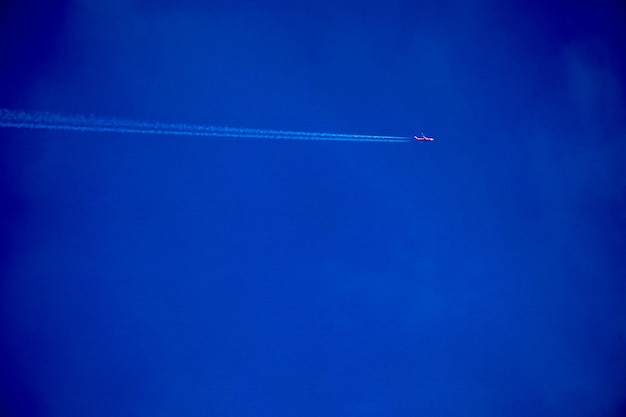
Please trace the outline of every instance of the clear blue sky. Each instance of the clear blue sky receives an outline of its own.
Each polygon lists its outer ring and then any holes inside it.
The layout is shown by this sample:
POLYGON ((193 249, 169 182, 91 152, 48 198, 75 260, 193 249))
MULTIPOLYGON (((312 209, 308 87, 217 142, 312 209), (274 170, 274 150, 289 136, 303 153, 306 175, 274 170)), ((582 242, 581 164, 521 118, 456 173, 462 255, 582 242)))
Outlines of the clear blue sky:
POLYGON ((0 414, 13 417, 120 416, 526 416, 626 417, 626 88, 626 9, 616 1, 433 1, 386 0, 348 1, 224 0, 46 1, 4 1, 0 6, 0 108, 96 115, 145 121, 354 134, 411 136, 423 132, 437 139, 426 143, 355 143, 202 138, 0 128, 0 414))

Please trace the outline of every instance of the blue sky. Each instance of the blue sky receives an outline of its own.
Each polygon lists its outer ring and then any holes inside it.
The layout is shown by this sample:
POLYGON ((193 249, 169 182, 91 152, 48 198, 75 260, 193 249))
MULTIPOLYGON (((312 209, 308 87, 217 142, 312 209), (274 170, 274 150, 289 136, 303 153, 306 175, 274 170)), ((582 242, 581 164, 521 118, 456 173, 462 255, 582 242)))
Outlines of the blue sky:
POLYGON ((626 286, 624 281, 626 141, 624 72, 626 10, 616 2, 526 2, 314 1, 182 1, 38 2, 33 0, 0 5, 0 35, 6 63, 0 70, 0 108, 118 117, 142 121, 354 134, 411 136, 423 132, 437 139, 427 143, 365 143, 203 138, 15 129, 1 128, 0 208, 3 218, 0 272, 1 411, 10 416, 124 415, 309 416, 624 416, 626 412, 626 286))

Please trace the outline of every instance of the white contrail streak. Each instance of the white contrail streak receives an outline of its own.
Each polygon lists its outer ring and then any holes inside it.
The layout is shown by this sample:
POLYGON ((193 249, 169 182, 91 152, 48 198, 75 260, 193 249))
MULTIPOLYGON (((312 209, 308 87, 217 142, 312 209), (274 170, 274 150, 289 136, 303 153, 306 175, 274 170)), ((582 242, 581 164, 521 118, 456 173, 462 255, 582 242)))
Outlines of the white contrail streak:
POLYGON ((7 127, 28 129, 54 130, 111 133, 120 133, 212 137, 293 140, 340 141, 379 142, 407 142, 412 139, 405 137, 324 133, 224 127, 182 124, 132 121, 94 116, 70 115, 46 112, 31 112, 0 109, 0 127, 7 127))

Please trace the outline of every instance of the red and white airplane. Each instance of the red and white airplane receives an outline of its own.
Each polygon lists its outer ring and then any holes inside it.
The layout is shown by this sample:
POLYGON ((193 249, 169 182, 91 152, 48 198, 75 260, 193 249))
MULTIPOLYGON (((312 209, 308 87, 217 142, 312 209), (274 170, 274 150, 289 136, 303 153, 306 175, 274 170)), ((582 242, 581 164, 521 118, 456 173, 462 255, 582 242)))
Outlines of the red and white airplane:
POLYGON ((432 141, 435 139, 431 137, 426 137, 422 132, 422 136, 416 136, 418 135, 413 136, 413 140, 414 139, 418 141, 432 141))

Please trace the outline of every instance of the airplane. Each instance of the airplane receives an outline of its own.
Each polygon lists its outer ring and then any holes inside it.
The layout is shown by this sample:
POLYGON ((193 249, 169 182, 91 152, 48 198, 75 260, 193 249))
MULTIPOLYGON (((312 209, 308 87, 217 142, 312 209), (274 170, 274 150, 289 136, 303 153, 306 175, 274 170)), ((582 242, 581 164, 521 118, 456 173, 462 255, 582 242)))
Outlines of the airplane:
POLYGON ((432 141, 435 139, 431 137, 426 137, 422 132, 422 136, 416 136, 418 135, 413 136, 413 140, 414 139, 418 141, 432 141))

